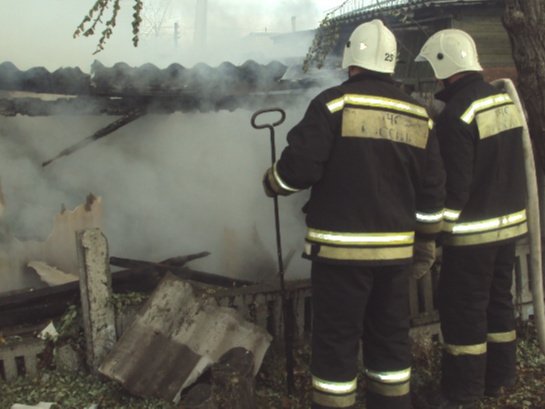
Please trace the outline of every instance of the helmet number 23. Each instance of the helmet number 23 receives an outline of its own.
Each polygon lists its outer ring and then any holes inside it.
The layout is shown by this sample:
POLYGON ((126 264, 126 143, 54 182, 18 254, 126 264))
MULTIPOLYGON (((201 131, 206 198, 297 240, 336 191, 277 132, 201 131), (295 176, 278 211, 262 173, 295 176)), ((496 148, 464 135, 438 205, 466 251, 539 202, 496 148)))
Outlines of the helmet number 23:
POLYGON ((384 60, 388 62, 392 62, 394 59, 394 54, 392 53, 385 53, 385 55, 384 60))

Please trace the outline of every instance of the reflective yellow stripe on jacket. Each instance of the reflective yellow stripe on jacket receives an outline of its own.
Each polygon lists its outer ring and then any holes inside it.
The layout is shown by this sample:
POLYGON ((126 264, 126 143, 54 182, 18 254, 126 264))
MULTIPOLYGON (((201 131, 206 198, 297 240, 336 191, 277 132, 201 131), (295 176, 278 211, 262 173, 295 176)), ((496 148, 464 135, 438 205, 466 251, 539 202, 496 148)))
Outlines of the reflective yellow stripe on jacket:
POLYGON ((293 187, 286 183, 280 176, 278 172, 276 166, 276 162, 272 167, 268 169, 265 176, 271 189, 277 194, 286 196, 301 190, 293 187))
POLYGON ((426 109, 420 106, 406 102, 398 100, 383 97, 366 95, 352 94, 346 94, 341 97, 331 101, 326 104, 331 113, 332 113, 342 110, 346 104, 390 109, 422 117, 422 118, 429 119, 426 109))
POLYGON ((305 254, 310 255, 315 255, 321 258, 340 260, 391 260, 404 259, 412 257, 414 238, 414 232, 365 233, 347 233, 327 231, 309 228, 306 237, 305 254), (317 254, 312 254, 311 244, 319 244, 319 249, 317 254))
POLYGON ((473 102, 463 114, 461 117, 462 121, 468 124, 471 123, 477 114, 479 112, 501 105, 508 103, 512 103, 512 101, 508 94, 497 94, 480 99, 473 102))
POLYGON ((419 233, 430 234, 435 234, 440 232, 442 228, 442 224, 444 216, 444 209, 436 212, 416 212, 416 219, 418 223, 416 229, 419 233))
POLYGON ((457 220, 459 219, 461 212, 460 210, 445 208, 443 212, 443 225, 442 230, 444 231, 451 232, 454 225, 457 220))
POLYGON ((341 136, 349 138, 359 138, 383 140, 406 144, 421 149, 425 149, 428 142, 429 130, 433 127, 433 123, 429 117, 425 108, 408 102, 377 96, 353 94, 346 94, 341 97, 333 100, 326 104, 331 114, 343 110, 341 136))
POLYGON ((461 120, 469 125, 475 118, 479 134, 480 139, 483 139, 495 136, 505 131, 523 126, 523 119, 518 108, 514 104, 508 94, 497 94, 473 102, 467 110, 461 115, 461 120))
POLYGON ((450 234, 444 239, 444 244, 456 246, 473 245, 491 243, 513 238, 518 237, 528 232, 526 210, 522 210, 511 214, 484 220, 468 222, 454 223, 450 220, 458 219, 458 216, 448 219, 446 213, 444 217, 445 221, 442 229, 450 234))

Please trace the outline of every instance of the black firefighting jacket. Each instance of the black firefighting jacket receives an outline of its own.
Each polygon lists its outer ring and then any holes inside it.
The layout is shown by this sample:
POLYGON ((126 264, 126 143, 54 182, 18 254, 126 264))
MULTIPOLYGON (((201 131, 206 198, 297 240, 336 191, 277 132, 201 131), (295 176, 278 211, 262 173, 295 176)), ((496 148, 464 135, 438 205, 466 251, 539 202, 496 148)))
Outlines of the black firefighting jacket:
POLYGON ((440 230, 444 200, 444 172, 436 138, 432 131, 433 125, 424 107, 400 90, 390 76, 366 71, 351 78, 342 84, 324 91, 312 100, 302 120, 287 135, 288 144, 275 164, 267 173, 265 181, 276 193, 286 195, 311 187, 310 199, 304 207, 308 229, 304 257, 323 262, 350 264, 402 264, 411 262, 415 233, 431 238, 440 230))
POLYGON ((447 197, 445 207, 443 244, 455 246, 480 245, 512 240, 525 234, 527 230, 525 203, 526 197, 526 186, 522 137, 522 115, 509 96, 483 80, 482 74, 472 72, 444 89, 435 96, 446 103, 445 108, 437 118, 436 127, 439 143, 447 174, 447 197))

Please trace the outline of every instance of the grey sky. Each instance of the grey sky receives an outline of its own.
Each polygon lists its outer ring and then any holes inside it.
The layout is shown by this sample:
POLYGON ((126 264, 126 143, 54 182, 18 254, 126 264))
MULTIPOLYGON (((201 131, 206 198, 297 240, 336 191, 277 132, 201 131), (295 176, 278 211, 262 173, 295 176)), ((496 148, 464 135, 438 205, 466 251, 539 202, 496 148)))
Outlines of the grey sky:
POLYGON ((209 48, 198 53, 192 48, 195 23, 195 0, 147 0, 143 30, 149 34, 151 24, 161 22, 157 35, 144 35, 138 48, 132 47, 131 36, 132 0, 122 0, 122 8, 117 26, 104 51, 96 55, 92 55, 98 40, 98 35, 88 38, 71 38, 75 29, 95 0, 0 0, 0 53, 2 61, 12 61, 21 69, 27 69, 33 66, 43 66, 53 70, 62 66, 78 66, 86 72, 95 58, 107 65, 122 61, 135 65, 149 62, 165 66, 173 62, 191 65, 202 59, 214 63, 226 60, 236 60, 243 49, 239 40, 252 32, 282 32, 291 31, 293 15, 296 19, 296 29, 302 30, 315 28, 328 10, 343 2, 332 0, 280 0, 261 2, 250 0, 208 0, 208 40, 209 48), (179 24, 180 38, 176 48, 173 34, 175 21, 179 24), (168 10, 163 16, 162 10, 168 10))

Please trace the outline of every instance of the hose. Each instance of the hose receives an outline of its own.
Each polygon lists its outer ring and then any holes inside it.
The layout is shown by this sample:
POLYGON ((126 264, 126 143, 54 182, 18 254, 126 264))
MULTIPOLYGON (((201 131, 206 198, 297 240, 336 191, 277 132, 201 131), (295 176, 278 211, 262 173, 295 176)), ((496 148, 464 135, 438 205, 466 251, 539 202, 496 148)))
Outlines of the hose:
POLYGON ((540 349, 545 355, 545 312, 543 286, 542 253, 541 244, 539 201, 538 189, 535 163, 532 144, 526 119, 525 111, 522 104, 515 86, 511 79, 506 78, 493 81, 492 84, 508 93, 511 98, 520 111, 523 119, 523 146, 526 178, 527 184, 527 203, 529 242, 529 257, 533 304, 534 310, 534 317, 540 349))

